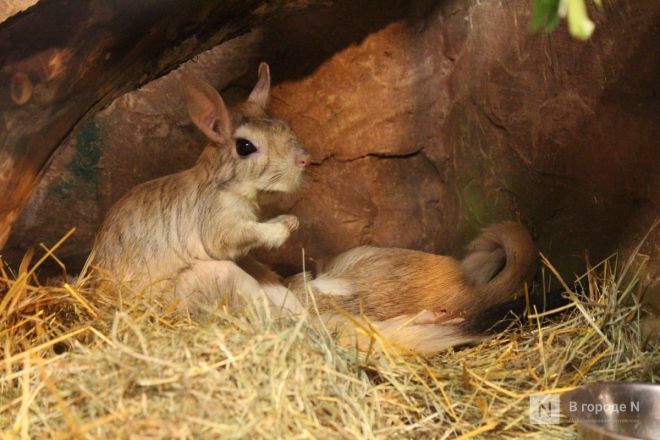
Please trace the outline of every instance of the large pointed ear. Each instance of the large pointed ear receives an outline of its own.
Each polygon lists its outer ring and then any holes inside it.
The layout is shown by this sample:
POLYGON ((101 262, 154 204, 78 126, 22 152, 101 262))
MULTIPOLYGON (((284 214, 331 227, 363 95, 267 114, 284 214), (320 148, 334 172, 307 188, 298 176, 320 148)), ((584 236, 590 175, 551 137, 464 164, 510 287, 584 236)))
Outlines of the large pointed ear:
POLYGON ((186 102, 189 115, 192 121, 206 136, 210 140, 215 143, 221 143, 231 138, 232 130, 229 113, 220 95, 214 87, 198 78, 192 75, 183 73, 182 79, 186 97, 186 102))
POLYGON ((263 62, 259 64, 258 75, 258 80, 247 100, 258 105, 264 109, 267 107, 269 101, 271 81, 270 76, 270 72, 268 64, 263 62))

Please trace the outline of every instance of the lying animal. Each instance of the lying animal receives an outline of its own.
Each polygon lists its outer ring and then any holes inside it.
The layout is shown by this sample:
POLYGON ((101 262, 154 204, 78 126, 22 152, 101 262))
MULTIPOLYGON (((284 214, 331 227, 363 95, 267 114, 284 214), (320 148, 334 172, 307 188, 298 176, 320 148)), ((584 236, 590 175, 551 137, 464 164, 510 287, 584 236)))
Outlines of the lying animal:
MULTIPOLYGON (((489 315, 489 311, 520 296, 525 282, 534 273, 537 256, 537 250, 527 229, 519 223, 507 222, 487 227, 469 246, 467 255, 460 262, 450 257, 403 249, 364 246, 352 249, 337 256, 324 266, 314 279, 308 271, 289 278, 284 281, 301 303, 317 310, 326 322, 338 326, 345 339, 357 322, 364 327, 372 327, 396 346, 422 353, 432 353, 457 345, 476 341, 484 337, 484 326, 481 318, 489 315)), ((371 342, 370 337, 362 332, 356 332, 357 344, 365 350, 371 342)))

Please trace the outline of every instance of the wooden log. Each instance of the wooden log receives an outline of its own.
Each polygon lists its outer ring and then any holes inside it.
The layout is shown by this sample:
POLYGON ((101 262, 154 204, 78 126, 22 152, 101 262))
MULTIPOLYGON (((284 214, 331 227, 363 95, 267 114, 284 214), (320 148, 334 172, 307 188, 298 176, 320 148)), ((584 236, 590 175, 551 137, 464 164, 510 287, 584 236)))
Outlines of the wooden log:
POLYGON ((215 2, 196 0, 183 2, 178 0, 42 0, 31 8, 10 18, 0 25, 0 250, 8 238, 12 225, 18 217, 54 152, 74 127, 82 123, 92 114, 119 96, 159 76, 198 53, 246 31, 255 18, 254 11, 263 1, 243 0, 215 2))

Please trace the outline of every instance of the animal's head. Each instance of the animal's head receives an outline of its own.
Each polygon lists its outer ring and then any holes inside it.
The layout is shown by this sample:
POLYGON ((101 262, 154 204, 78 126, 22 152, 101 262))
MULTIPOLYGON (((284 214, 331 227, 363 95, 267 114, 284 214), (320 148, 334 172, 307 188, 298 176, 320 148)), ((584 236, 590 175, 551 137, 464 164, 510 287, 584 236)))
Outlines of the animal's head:
POLYGON ((231 114, 218 92, 209 84, 197 78, 188 75, 184 76, 188 112, 192 121, 221 153, 218 159, 231 163, 233 174, 232 182, 261 191, 293 192, 301 182, 303 171, 310 161, 309 155, 297 139, 291 128, 283 121, 270 117, 266 111, 270 94, 270 73, 267 63, 260 63, 257 83, 245 102, 235 107, 231 114))

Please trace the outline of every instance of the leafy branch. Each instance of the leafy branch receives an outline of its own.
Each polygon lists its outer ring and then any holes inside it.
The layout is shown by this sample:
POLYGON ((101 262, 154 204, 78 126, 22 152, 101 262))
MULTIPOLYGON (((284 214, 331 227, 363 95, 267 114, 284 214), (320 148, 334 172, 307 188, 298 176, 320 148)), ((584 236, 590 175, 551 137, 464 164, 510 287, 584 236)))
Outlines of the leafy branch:
MULTIPOLYGON (((552 32, 556 27, 561 19, 567 19, 569 32, 575 38, 584 41, 588 39, 593 33, 595 25, 590 19, 587 12, 586 0, 533 0, 533 7, 531 27, 534 32, 538 31, 542 29, 547 32, 552 32)), ((592 0, 598 7, 602 7, 602 0, 592 0)))

